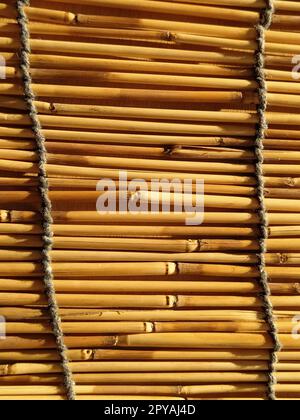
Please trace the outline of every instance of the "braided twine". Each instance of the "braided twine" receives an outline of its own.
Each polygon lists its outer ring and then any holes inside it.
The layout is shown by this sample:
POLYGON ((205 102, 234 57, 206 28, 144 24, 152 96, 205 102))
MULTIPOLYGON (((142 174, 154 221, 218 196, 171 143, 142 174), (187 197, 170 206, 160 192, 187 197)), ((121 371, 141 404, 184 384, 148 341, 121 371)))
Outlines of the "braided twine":
POLYGON ((30 55, 31 54, 29 24, 25 8, 30 5, 30 0, 16 0, 17 15, 17 19, 20 30, 21 43, 20 56, 20 65, 24 86, 24 95, 32 125, 32 129, 36 142, 37 151, 39 158, 39 170, 38 175, 39 189, 41 200, 41 213, 43 232, 42 264, 43 272, 43 280, 46 294, 48 301, 48 305, 52 323, 53 331, 61 360, 66 393, 68 400, 76 400, 75 385, 72 376, 68 355, 68 350, 64 342, 64 338, 54 284, 54 278, 52 269, 50 253, 53 246, 52 218, 51 214, 52 206, 49 197, 49 187, 46 168, 47 160, 46 140, 43 134, 41 125, 35 103, 35 95, 32 88, 32 80, 30 72, 30 55))
POLYGON ((273 343, 273 348, 271 351, 271 357, 268 375, 268 400, 276 400, 276 391, 275 387, 277 383, 276 375, 276 371, 278 360, 278 353, 282 348, 278 335, 278 331, 271 301, 271 294, 266 267, 267 240, 269 236, 269 230, 268 215, 265 200, 265 186, 263 165, 264 163, 264 154, 263 156, 265 135, 268 125, 266 117, 267 105, 267 88, 265 72, 265 32, 270 28, 275 11, 273 0, 266 0, 266 7, 261 14, 260 23, 256 26, 258 47, 256 53, 256 63, 255 70, 258 87, 259 102, 257 109, 259 119, 255 143, 256 165, 256 174, 258 186, 259 213, 261 226, 261 236, 259 242, 260 247, 259 258, 259 266, 260 276, 259 280, 262 292, 260 293, 263 303, 266 320, 273 343))

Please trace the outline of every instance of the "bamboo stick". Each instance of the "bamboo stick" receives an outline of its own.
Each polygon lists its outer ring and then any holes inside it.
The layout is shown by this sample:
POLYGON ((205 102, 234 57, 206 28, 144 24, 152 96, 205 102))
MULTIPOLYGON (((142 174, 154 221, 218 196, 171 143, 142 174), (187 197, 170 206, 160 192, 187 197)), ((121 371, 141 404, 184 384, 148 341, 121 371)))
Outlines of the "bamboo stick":
MULTIPOLYGON (((188 253, 172 254, 162 254, 157 252, 149 253, 142 252, 88 251, 60 251, 51 251, 51 257, 54 262, 147 262, 145 261, 154 262, 179 262, 200 263, 243 264, 255 264, 258 260, 255 255, 248 256, 243 254, 215 253, 198 253, 192 254, 188 253)), ((0 261, 33 261, 37 262, 41 260, 41 252, 37 250, 22 251, 6 249, 1 249, 0 261)), ((286 265, 293 265, 298 262, 300 258, 300 254, 270 254, 267 259, 268 263, 280 265, 284 263, 286 265)))
MULTIPOLYGON (((131 238, 122 241, 123 245, 118 243, 123 239, 117 238, 114 245, 109 245, 112 238, 102 238, 98 243, 94 244, 90 238, 62 238, 54 240, 54 251, 50 252, 54 262, 76 262, 135 261, 180 262, 194 263, 241 264, 257 264, 257 257, 253 254, 246 255, 241 252, 258 251, 258 242, 247 240, 202 240, 199 244, 196 240, 194 245, 200 248, 195 252, 178 251, 172 252, 172 246, 168 246, 168 240, 144 239, 140 242, 153 241, 143 245, 143 250, 139 249, 138 241, 130 242, 131 238), (124 244, 128 242, 128 249, 124 244), (82 245, 81 240, 86 240, 82 245), (108 244, 104 244, 106 239, 108 244), (160 242, 160 246, 155 244, 160 242), (116 249, 120 251, 110 251, 116 249)), ((31 240, 32 236, 28 238, 10 238, 3 235, 0 239, 2 250, 1 261, 39 261, 41 257, 40 251, 35 248, 41 247, 41 238, 31 240), (20 248, 25 247, 25 250, 15 249, 9 247, 20 248)), ((299 263, 300 253, 288 252, 295 250, 299 251, 299 238, 295 244, 289 239, 268 239, 269 251, 276 251, 281 253, 269 253, 266 257, 267 263, 271 265, 295 265, 299 263)), ((169 241, 174 249, 181 244, 169 241)), ((185 246, 193 246, 191 239, 185 246)))
MULTIPOLYGON (((247 69, 232 68, 220 65, 204 64, 188 64, 180 63, 158 62, 131 60, 122 59, 118 60, 114 59, 88 58, 64 56, 62 61, 61 56, 36 54, 31 54, 31 62, 33 68, 42 68, 67 70, 65 69, 84 71, 82 70, 91 71, 111 70, 118 71, 132 71, 133 68, 140 72, 153 72, 171 74, 208 75, 213 71, 215 75, 227 77, 251 77, 253 73, 247 69)), ((13 55, 9 53, 3 53, 8 65, 14 65, 18 64, 17 58, 13 55)), ((38 24, 42 31, 47 30, 48 27, 55 28, 55 33, 63 30, 65 26, 59 25, 47 25, 43 24, 38 24)), ((31 24, 33 31, 36 24, 32 22, 31 24)), ((88 28, 77 28, 82 31, 88 28)), ((93 37, 94 31, 97 28, 93 28, 93 37)), ((143 33, 148 34, 145 30, 143 33)))
MULTIPOLYGON (((63 323, 63 329, 65 334, 79 334, 84 330, 86 334, 119 334, 128 333, 133 334, 137 333, 164 332, 229 332, 237 333, 251 332, 269 332, 268 326, 261 322, 251 322, 246 322, 192 322, 186 323, 174 322, 162 323, 156 322, 153 324, 148 322, 144 323, 140 322, 112 323, 100 322, 102 323, 87 323, 81 322, 63 323)), ((24 335, 29 334, 52 334, 52 328, 48 324, 36 323, 35 324, 22 322, 16 323, 9 322, 6 326, 6 334, 20 334, 24 335)), ((289 334, 292 328, 297 328, 297 324, 291 321, 278 321, 278 328, 279 332, 289 334)), ((298 370, 297 366, 294 366, 294 369, 290 366, 289 370, 298 370)), ((27 372, 30 373, 41 373, 39 372, 27 372)), ((44 374, 49 372, 40 372, 44 374)), ((198 370, 205 370, 204 368, 198 370)))
MULTIPOLYGON (((221 389, 219 385, 183 386, 180 391, 179 387, 170 385, 150 386, 145 386, 127 385, 125 391, 123 386, 113 385, 101 385, 97 386, 93 385, 77 385, 76 390, 78 395, 109 395, 113 393, 117 395, 122 396, 128 392, 132 392, 132 395, 137 395, 140 391, 143 396, 153 395, 160 396, 166 396, 181 395, 184 397, 195 395, 199 395, 224 392, 225 393, 235 392, 239 394, 243 392, 248 393, 258 390, 264 392, 263 385, 256 384, 250 385, 236 384, 228 385, 222 384, 221 389)), ((40 386, 30 385, 25 385, 21 386, 10 386, 10 394, 6 386, 0 386, 0 396, 26 395, 30 396, 42 395, 55 396, 63 392, 62 387, 53 385, 40 386)), ((284 390, 288 388, 297 390, 297 385, 292 385, 278 384, 276 386, 278 391, 284 390)))
MULTIPOLYGON (((116 45, 110 44, 99 44, 83 42, 74 42, 38 39, 31 39, 30 43, 33 52, 37 51, 41 52, 54 53, 79 54, 89 55, 93 57, 102 56, 118 57, 122 58, 137 57, 140 59, 157 59, 179 61, 185 61, 194 63, 199 62, 204 55, 203 52, 199 51, 172 50, 164 48, 158 48, 116 45)), ((18 47, 17 42, 14 38, 6 37, 1 38, 0 46, 6 50, 14 50, 18 47)), ((233 63, 237 61, 237 57, 242 58, 243 54, 239 54, 235 57, 226 57, 226 62, 233 63)), ((220 53, 211 53, 210 57, 221 60, 224 54, 220 53)), ((252 58, 252 57, 248 55, 248 60, 252 58)))
MULTIPOLYGON (((162 213, 142 213, 135 215, 129 213, 122 215, 118 213, 114 214, 100 215, 93 211, 53 211, 54 220, 58 223, 75 223, 87 224, 94 223, 98 225, 107 224, 135 224, 139 225, 152 223, 150 224, 186 225, 186 216, 191 217, 195 215, 187 213, 172 213, 168 214, 162 213)), ((257 214, 247 212, 241 213, 235 213, 209 212, 205 212, 204 217, 204 223, 209 224, 234 224, 251 225, 260 223, 257 214)), ((0 215, 0 219, 2 223, 30 223, 37 222, 41 219, 38 213, 27 211, 11 211, 1 210, 0 215)), ((300 217, 298 213, 270 213, 269 216, 271 225, 293 225, 299 223, 300 217)))
MULTIPOLYGON (((219 385, 183 386, 180 392, 179 387, 170 385, 152 386, 145 386, 127 385, 125 391, 132 393, 132 399, 136 398, 138 393, 137 389, 141 391, 143 398, 151 397, 166 397, 172 399, 172 395, 181 395, 189 400, 189 396, 194 396, 193 399, 197 399, 197 395, 210 395, 214 394, 219 395, 220 393, 241 395, 243 393, 250 394, 254 392, 264 393, 264 385, 258 384, 247 385, 245 384, 217 384, 219 385)), ((49 385, 38 386, 32 385, 24 385, 22 386, 10 386, 11 394, 7 394, 7 387, 0 387, 0 395, 9 399, 16 395, 25 396, 25 399, 35 397, 42 399, 48 396, 54 398, 63 394, 63 390, 61 386, 49 385)), ((100 386, 82 385, 77 385, 76 390, 79 398, 95 396, 110 398, 113 391, 116 396, 121 396, 126 398, 126 394, 124 394, 124 387, 115 385, 100 386)), ((297 392, 298 387, 297 384, 290 385, 282 384, 276 384, 277 393, 284 393, 287 388, 290 392, 297 392)))
MULTIPOLYGON (((117 144, 125 142, 135 144, 144 144, 175 145, 179 144, 192 145, 210 144, 219 145, 233 144, 237 147, 237 144, 232 142, 239 142, 239 139, 225 137, 198 137, 176 136, 176 138, 170 135, 158 135, 110 133, 76 132, 72 132, 64 130, 42 130, 48 140, 70 141, 103 143, 113 143, 117 144)), ((13 137, 32 138, 32 130, 7 127, 0 127, 0 133, 4 136, 13 137)), ((249 140, 242 139, 242 143, 244 140, 248 146, 252 144, 249 140)))
MULTIPOLYGON (((196 350, 190 351, 170 351, 164 350, 160 351, 138 350, 114 350, 101 349, 97 350, 69 350, 69 356, 71 361, 108 360, 164 360, 168 361, 175 360, 240 360, 260 360, 269 361, 269 354, 267 350, 259 351, 238 351, 234 350, 230 351, 200 351, 196 350)), ((46 350, 37 352, 33 350, 25 350, 17 352, 10 352, 0 351, 0 361, 9 361, 9 360, 22 362, 27 361, 59 361, 59 357, 56 351, 46 350)), ((287 352, 285 351, 278 354, 279 361, 294 361, 299 360, 299 353, 295 352, 287 352)), ((0 394, 1 396, 1 387, 0 394)))
MULTIPOLYGON (((209 226, 197 226, 193 227, 185 226, 156 226, 154 230, 152 226, 136 226, 126 225, 122 226, 110 225, 79 225, 57 224, 52 226, 53 231, 55 236, 88 237, 110 236, 143 237, 147 236, 154 237, 173 237, 186 236, 191 238, 196 237, 255 237, 259 230, 252 227, 222 227, 222 230, 216 227, 209 226)), ((34 235, 41 234, 42 230, 39 224, 5 223, 0 223, 0 235, 14 235, 18 234, 29 235, 34 235)), ((300 236, 300 230, 298 226, 293 226, 289 227, 283 226, 272 226, 270 229, 271 236, 300 236)))
MULTIPOLYGON (((258 308, 262 307, 262 303, 260 299, 255 297, 223 296, 174 296, 152 295, 98 295, 86 294, 82 296, 75 294, 58 294, 57 298, 60 305, 71 307, 90 307, 113 308, 117 307, 126 308, 161 308, 166 307, 191 308, 195 307, 202 308, 222 307, 247 308, 252 306, 258 308)), ((43 294, 38 294, 28 293, 24 294, 20 293, 0 293, 0 301, 2 306, 27 305, 44 305, 46 301, 43 294)), ((293 308, 299 306, 300 301, 299 296, 272 296, 272 302, 276 308, 293 308)))
MULTIPOLYGON (((149 89, 135 89, 82 86, 76 86, 76 96, 82 99, 107 100, 119 100, 123 101, 134 100, 139 101, 166 102, 170 103, 178 101, 196 103, 201 100, 208 103, 217 101, 221 103, 230 101, 239 102, 243 95, 238 91, 200 91, 192 91, 188 90, 184 91, 176 90, 170 91, 166 89, 154 92, 149 89)), ((66 85, 46 85, 40 84, 34 85, 34 90, 37 96, 44 96, 50 98, 61 98, 66 97, 70 99, 74 98, 75 87, 66 85)), ((16 96, 18 97, 22 94, 20 86, 11 83, 1 84, 0 94, 16 96)))
MULTIPOLYGON (((228 373, 223 372, 219 373, 207 372, 180 372, 170 373, 166 372, 158 373, 125 373, 91 373, 89 374, 75 373, 74 378, 78 384, 91 384, 89 383, 100 384, 104 383, 111 384, 144 384, 150 381, 155 384, 175 384, 179 382, 185 384, 195 384, 202 382, 211 384, 234 383, 265 383, 268 375, 264 373, 232 372, 228 373)), ((44 384, 50 383, 61 384, 61 377, 56 375, 52 375, 48 377, 44 375, 22 375, 22 382, 27 384, 26 379, 29 383, 44 384)), ((299 381, 299 372, 278 372, 277 377, 282 382, 286 382, 299 381)), ((9 376, 0 378, 0 384, 8 384, 18 380, 18 376, 9 376)))
MULTIPOLYGON (((133 362, 129 361, 123 362, 113 362, 72 362, 71 366, 73 373, 87 373, 110 372, 183 372, 222 372, 251 371, 256 372, 268 370, 267 362, 211 362, 209 365, 205 362, 174 362, 143 362, 142 366, 140 362, 133 362)), ((62 372, 61 366, 56 363, 23 363, 16 363, 12 365, 0 365, 0 376, 6 376, 30 374, 58 373, 62 372)))
MULTIPOLYGON (((248 350, 259 349, 271 349, 271 343, 268 335, 260 333, 242 334, 238 333, 234 334, 230 333, 154 333, 150 334, 142 334, 126 336, 118 336, 118 347, 124 348, 131 347, 140 347, 168 349, 172 348, 209 349, 244 349, 248 350), (184 344, 183 339, 186 341, 184 344)), ((8 336, 1 343, 1 350, 48 349, 55 349, 56 347, 54 340, 51 336, 41 336, 30 335, 26 336, 8 336)), ((96 338, 92 336, 72 336, 68 335, 65 339, 67 346, 71 349, 80 349, 104 347, 113 347, 116 342, 116 336, 97 336, 96 338)), ((292 350, 296 351, 299 347, 299 340, 294 340, 291 334, 281 334, 280 339, 286 350, 292 350)))
MULTIPOLYGON (((257 12, 239 11, 231 9, 229 10, 225 8, 217 8, 200 5, 190 5, 177 4, 159 1, 155 1, 153 5, 144 0, 137 5, 131 0, 88 0, 86 5, 114 8, 123 8, 131 10, 136 10, 145 12, 160 13, 166 13, 180 15, 203 17, 214 17, 216 12, 221 19, 230 20, 241 22, 247 22, 256 23, 259 17, 257 12)), ((59 0, 59 2, 81 4, 80 0, 59 0)))

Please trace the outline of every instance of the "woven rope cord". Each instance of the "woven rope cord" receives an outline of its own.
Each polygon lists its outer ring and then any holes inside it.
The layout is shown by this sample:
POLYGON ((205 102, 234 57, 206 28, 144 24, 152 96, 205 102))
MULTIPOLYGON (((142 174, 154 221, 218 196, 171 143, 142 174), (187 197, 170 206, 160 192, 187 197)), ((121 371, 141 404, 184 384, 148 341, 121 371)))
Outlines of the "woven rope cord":
POLYGON ((277 384, 276 373, 276 369, 278 361, 278 353, 282 348, 279 337, 271 299, 271 293, 268 276, 266 269, 266 264, 267 240, 269 236, 269 228, 268 214, 265 202, 265 186, 263 165, 264 163, 264 154, 263 156, 265 135, 268 125, 266 117, 267 105, 267 88, 265 72, 265 34, 271 25, 275 10, 274 4, 273 0, 266 0, 266 7, 261 14, 260 23, 256 26, 258 47, 256 53, 256 64, 255 71, 258 84, 259 103, 257 108, 259 119, 257 130, 255 145, 256 163, 256 173, 258 185, 258 198, 260 206, 259 211, 261 226, 260 249, 259 258, 260 284, 262 291, 260 295, 262 299, 264 308, 266 321, 269 327, 269 331, 273 341, 273 349, 271 350, 270 367, 268 374, 268 400, 276 400, 276 392, 275 385, 277 384))
POLYGON ((17 19, 20 29, 21 40, 20 63, 24 86, 24 95, 32 123, 32 128, 36 142, 37 150, 39 158, 39 171, 38 175, 40 198, 41 196, 41 210, 43 233, 42 265, 43 271, 43 280, 46 294, 48 301, 48 305, 51 318, 53 331, 56 341, 57 347, 61 360, 64 378, 64 382, 66 393, 68 400, 76 400, 75 387, 68 357, 68 350, 64 342, 64 337, 62 327, 53 279, 52 263, 50 255, 53 245, 52 218, 51 214, 52 206, 49 197, 49 187, 46 168, 47 160, 47 152, 45 144, 46 140, 43 134, 42 129, 35 104, 35 95, 32 88, 32 80, 30 72, 30 52, 31 54, 29 24, 25 8, 25 6, 29 6, 31 0, 16 0, 17 14, 17 19))

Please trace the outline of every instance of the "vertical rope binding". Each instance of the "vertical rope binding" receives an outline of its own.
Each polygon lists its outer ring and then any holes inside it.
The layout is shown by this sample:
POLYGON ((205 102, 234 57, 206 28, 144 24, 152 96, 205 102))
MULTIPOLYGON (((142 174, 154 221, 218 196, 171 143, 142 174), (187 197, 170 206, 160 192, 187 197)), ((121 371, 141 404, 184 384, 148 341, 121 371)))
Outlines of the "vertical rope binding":
POLYGON ((263 165, 264 163, 264 145, 265 135, 268 125, 266 117, 267 105, 267 88, 265 72, 265 32, 270 28, 275 11, 273 0, 266 0, 266 8, 261 12, 260 23, 256 26, 257 34, 257 41, 258 45, 256 53, 256 62, 255 71, 258 84, 258 90, 259 102, 257 109, 259 119, 255 143, 256 165, 256 173, 258 185, 258 189, 259 211, 261 227, 261 237, 259 243, 260 247, 259 258, 260 284, 262 291, 260 295, 263 301, 266 319, 273 342, 273 348, 271 352, 270 368, 268 374, 268 400, 277 400, 275 386, 277 384, 276 373, 276 369, 278 361, 278 353, 282 348, 278 335, 278 331, 271 300, 271 292, 266 267, 267 240, 269 236, 268 226, 269 227, 267 210, 265 202, 265 186, 263 165))
POLYGON ((64 383, 68 400, 76 400, 75 385, 73 380, 68 357, 68 350, 64 342, 64 338, 54 284, 53 279, 52 263, 50 255, 53 245, 52 218, 51 214, 52 206, 49 197, 49 187, 46 168, 47 160, 46 140, 43 134, 41 125, 35 103, 35 95, 32 88, 32 80, 30 72, 30 52, 31 54, 29 24, 25 8, 30 5, 30 0, 16 0, 17 14, 17 19, 20 29, 21 42, 20 59, 20 66, 22 74, 24 86, 24 94, 32 124, 32 128, 36 142, 38 157, 39 155, 39 170, 38 177, 41 200, 41 210, 43 233, 42 265, 43 269, 43 280, 51 318, 53 330, 62 364, 64 379, 64 383))

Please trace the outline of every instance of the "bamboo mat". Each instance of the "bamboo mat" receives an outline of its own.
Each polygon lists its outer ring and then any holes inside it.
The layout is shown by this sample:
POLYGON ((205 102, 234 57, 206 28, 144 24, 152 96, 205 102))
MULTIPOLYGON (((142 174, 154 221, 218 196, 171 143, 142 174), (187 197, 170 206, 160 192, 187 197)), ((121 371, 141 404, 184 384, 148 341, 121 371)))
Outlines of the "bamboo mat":
MULTIPOLYGON (((33 0, 25 10, 29 19, 33 88, 48 153, 47 169, 52 207, 54 241, 51 255, 57 301, 78 399, 172 399, 176 400, 219 399, 267 399, 270 362, 273 345, 262 302, 259 278, 260 223, 256 172, 255 139, 258 121, 258 85, 255 75, 256 25, 266 4, 263 0, 138 0, 57 0, 49 2, 33 0), (147 203, 150 197, 159 205, 171 198, 173 212, 99 215, 95 204, 103 192, 95 190, 100 179, 108 178, 118 181, 120 171, 127 171, 128 179, 143 179, 147 187, 153 179, 204 180, 204 222, 196 226, 186 225, 186 214, 174 210, 180 194, 138 192, 139 201, 147 203)), ((5 321, 6 337, 0 340, 0 399, 66 399, 62 369, 53 333, 42 280, 42 252, 41 199, 38 189, 38 154, 25 101, 19 55, 20 35, 15 1, 0 2, 0 56, 6 78, 0 81, 1 107, 0 122, 0 317, 5 321)), ((281 400, 300 398, 300 129, 300 48, 300 3, 296 1, 274 1, 276 11, 271 28, 266 32, 265 57, 268 109, 264 156, 265 201, 269 220, 266 260, 274 315, 282 348, 276 366, 276 395, 281 400)), ((197 190, 190 192, 194 203, 197 190)))

